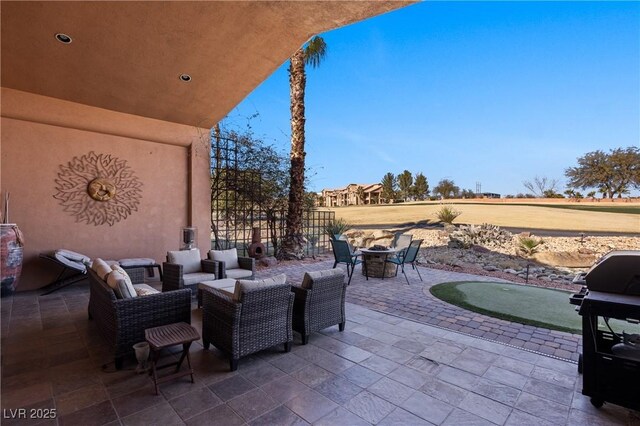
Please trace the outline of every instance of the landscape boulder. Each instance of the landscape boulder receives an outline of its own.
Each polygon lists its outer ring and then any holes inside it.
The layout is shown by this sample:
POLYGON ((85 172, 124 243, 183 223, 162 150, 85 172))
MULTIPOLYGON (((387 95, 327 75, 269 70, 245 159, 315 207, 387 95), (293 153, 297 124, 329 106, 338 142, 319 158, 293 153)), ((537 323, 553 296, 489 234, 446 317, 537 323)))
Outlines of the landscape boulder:
POLYGON ((557 267, 582 268, 590 267, 596 260, 596 255, 589 253, 580 253, 579 251, 571 252, 566 251, 552 252, 545 251, 545 252, 534 253, 533 257, 537 262, 545 265, 557 267))
POLYGON ((258 265, 264 266, 267 267, 272 267, 277 266, 278 262, 276 258, 271 256, 265 256, 258 259, 257 260, 258 265))

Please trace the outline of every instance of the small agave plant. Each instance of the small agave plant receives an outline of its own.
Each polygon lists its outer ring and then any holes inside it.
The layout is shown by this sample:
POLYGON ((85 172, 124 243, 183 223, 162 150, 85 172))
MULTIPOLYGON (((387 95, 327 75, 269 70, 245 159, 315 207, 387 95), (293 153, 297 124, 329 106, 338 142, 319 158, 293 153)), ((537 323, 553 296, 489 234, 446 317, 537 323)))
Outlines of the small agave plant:
POLYGON ((341 235, 351 228, 351 224, 342 219, 335 219, 328 223, 324 228, 325 233, 329 235, 331 239, 336 235, 341 235))
POLYGON ((523 237, 525 236, 519 238, 518 243, 518 251, 528 257, 538 252, 539 246, 545 242, 541 239, 539 239, 532 237, 523 237))
POLYGON ((444 205, 436 214, 438 220, 446 224, 451 224, 456 218, 462 214, 461 212, 456 210, 450 206, 444 205))

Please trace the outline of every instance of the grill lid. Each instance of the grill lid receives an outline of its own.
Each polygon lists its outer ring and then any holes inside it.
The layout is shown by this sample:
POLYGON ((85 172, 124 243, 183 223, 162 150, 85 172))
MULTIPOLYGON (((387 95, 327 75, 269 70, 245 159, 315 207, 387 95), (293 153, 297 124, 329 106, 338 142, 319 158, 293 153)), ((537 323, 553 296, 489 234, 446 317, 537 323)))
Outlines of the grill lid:
POLYGON ((585 279, 588 290, 595 291, 621 294, 632 295, 640 295, 640 250, 620 250, 609 252, 597 261, 586 274, 585 279))

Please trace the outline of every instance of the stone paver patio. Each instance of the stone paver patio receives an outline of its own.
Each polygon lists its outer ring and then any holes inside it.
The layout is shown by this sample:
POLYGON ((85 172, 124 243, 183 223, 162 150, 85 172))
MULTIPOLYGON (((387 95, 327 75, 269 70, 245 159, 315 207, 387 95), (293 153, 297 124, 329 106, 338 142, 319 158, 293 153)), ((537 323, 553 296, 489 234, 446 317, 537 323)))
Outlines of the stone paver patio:
MULTIPOLYGON (((530 352, 508 345, 428 324, 431 311, 441 307, 434 301, 427 301, 415 272, 410 272, 411 287, 404 284, 404 278, 365 281, 357 275, 348 290, 347 326, 343 334, 333 327, 311 336, 309 345, 302 346, 297 335, 291 353, 284 353, 279 349, 268 350, 241 360, 238 371, 231 373, 218 350, 203 350, 200 340, 190 349, 196 375, 193 384, 186 378, 161 385, 161 393, 156 397, 149 377, 134 374, 135 360, 129 360, 122 371, 115 371, 107 348, 86 313, 88 298, 87 285, 77 285, 42 298, 30 291, 2 300, 2 424, 138 425, 142 424, 301 425, 419 424, 468 425, 535 425, 640 424, 640 413, 610 404, 596 410, 580 392, 582 382, 574 363, 530 352), (15 408, 56 408, 57 419, 28 421, 8 418, 15 408)), ((443 309, 439 313, 449 325, 479 330, 486 321, 490 329, 510 323, 477 320, 477 315, 443 309)), ((310 264, 289 264, 259 274, 286 272, 293 283, 302 276, 303 271, 327 267, 327 261, 310 264)), ((425 287, 441 279, 448 282, 457 276, 424 268, 425 287)), ((192 324, 200 331, 202 315, 193 303, 192 324)))
MULTIPOLYGON (((423 283, 415 272, 408 266, 406 270, 410 281, 408 286, 402 274, 394 278, 377 279, 371 278, 367 281, 358 266, 349 287, 348 301, 379 311, 487 339, 577 362, 578 358, 578 349, 581 345, 581 336, 502 320, 471 312, 444 302, 432 296, 427 289, 433 285, 444 282, 463 281, 505 281, 501 279, 420 267, 423 283)), ((292 282, 301 282, 305 270, 315 270, 332 268, 333 260, 326 260, 311 264, 292 264, 280 269, 285 269, 292 282)), ((567 295, 567 310, 575 309, 570 305, 567 295)), ((580 290, 574 287, 566 290, 580 290)), ((270 275, 266 270, 263 274, 270 275)))

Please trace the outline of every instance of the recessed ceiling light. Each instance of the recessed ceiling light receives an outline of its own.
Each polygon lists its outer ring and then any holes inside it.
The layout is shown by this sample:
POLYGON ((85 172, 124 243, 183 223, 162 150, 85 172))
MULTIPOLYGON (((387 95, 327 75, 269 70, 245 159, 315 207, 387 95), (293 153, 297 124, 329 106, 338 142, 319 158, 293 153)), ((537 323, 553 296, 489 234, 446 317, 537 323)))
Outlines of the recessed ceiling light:
POLYGON ((72 38, 68 35, 63 33, 57 33, 55 36, 58 41, 64 44, 69 44, 72 42, 72 38))
POLYGON ((191 77, 190 75, 186 74, 181 74, 179 77, 181 81, 186 82, 190 82, 192 78, 191 77))

